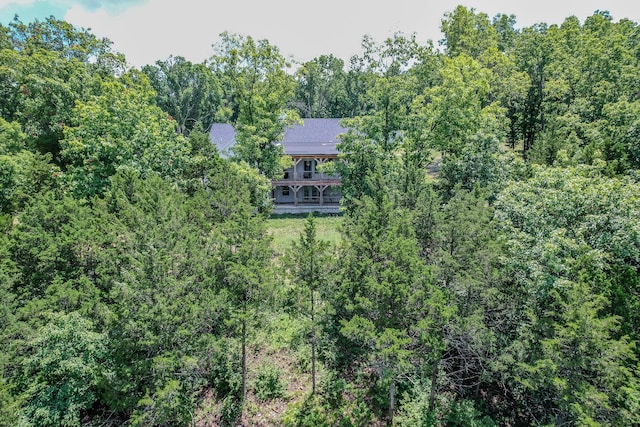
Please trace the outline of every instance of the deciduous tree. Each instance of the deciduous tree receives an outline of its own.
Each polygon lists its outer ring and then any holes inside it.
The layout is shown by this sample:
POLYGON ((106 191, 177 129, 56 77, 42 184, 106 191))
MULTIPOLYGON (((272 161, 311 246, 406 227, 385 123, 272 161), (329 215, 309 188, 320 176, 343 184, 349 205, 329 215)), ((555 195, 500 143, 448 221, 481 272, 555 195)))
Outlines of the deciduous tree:
POLYGON ((233 156, 256 168, 267 177, 271 178, 281 175, 283 170, 281 161, 284 153, 282 147, 278 142, 282 140, 285 128, 297 120, 297 115, 286 107, 292 98, 294 86, 293 78, 286 73, 287 62, 278 49, 266 40, 260 40, 228 33, 223 33, 215 46, 215 54, 210 60, 210 65, 222 83, 226 112, 220 113, 235 126, 236 134, 236 143, 233 149, 233 156))

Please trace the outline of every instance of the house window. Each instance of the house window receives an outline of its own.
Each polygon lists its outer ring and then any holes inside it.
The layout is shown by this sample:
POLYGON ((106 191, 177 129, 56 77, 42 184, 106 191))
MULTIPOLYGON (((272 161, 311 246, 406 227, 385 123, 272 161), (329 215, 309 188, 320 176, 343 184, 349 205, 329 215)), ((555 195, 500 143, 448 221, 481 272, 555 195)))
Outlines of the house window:
POLYGON ((306 187, 303 187, 303 199, 306 201, 310 201, 315 200, 319 198, 319 193, 317 189, 318 188, 308 186, 304 186, 306 187))
POLYGON ((303 179, 311 179, 312 177, 312 161, 308 160, 305 160, 303 164, 303 179))
POLYGON ((282 196, 288 196, 290 195, 290 191, 289 188, 283 188, 282 191, 282 196))
POLYGON ((285 181, 287 179, 289 179, 289 171, 284 171, 284 177, 285 181))

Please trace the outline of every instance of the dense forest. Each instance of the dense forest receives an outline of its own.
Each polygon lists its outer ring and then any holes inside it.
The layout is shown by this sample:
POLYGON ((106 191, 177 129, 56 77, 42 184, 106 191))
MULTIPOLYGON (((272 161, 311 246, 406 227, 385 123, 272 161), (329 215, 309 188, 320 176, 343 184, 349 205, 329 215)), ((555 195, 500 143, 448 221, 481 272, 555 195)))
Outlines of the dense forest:
POLYGON ((380 42, 364 36, 361 53, 346 62, 330 54, 294 65, 269 41, 225 32, 214 42, 211 59, 196 65, 176 55, 136 70, 106 40, 54 18, 24 24, 17 18, 0 32, 0 426, 177 426, 182 425, 395 426, 640 426, 640 26, 598 10, 583 22, 570 16, 561 24, 518 28, 513 15, 493 16, 460 6, 442 18, 443 41, 420 44, 413 35, 399 34, 380 42), (342 136, 340 160, 330 166, 343 176, 339 242, 326 241, 313 217, 306 218, 304 229, 284 251, 276 251, 269 231, 271 181, 289 162, 278 142, 288 125, 315 117, 340 117, 349 131, 342 136), (238 132, 234 158, 221 158, 209 140, 208 129, 212 122, 230 122, 238 132), (264 407, 277 404, 274 416, 261 418, 264 407))

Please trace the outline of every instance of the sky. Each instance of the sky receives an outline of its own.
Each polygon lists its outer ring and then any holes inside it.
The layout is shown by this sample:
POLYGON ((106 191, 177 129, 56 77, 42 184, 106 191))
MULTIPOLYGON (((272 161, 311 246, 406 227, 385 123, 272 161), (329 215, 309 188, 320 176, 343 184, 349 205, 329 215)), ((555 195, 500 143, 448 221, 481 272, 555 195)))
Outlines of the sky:
POLYGON ((518 29, 538 23, 561 24, 567 16, 575 15, 582 21, 597 10, 608 10, 615 21, 625 18, 640 23, 640 0, 542 0, 530 1, 508 0, 308 0, 41 0, 0 0, 0 23, 7 25, 17 14, 24 23, 37 19, 42 20, 51 15, 67 21, 79 28, 90 29, 97 37, 106 37, 113 41, 113 50, 124 53, 130 66, 138 67, 174 56, 182 56, 193 62, 202 62, 213 54, 212 45, 218 41, 220 33, 226 31, 269 41, 280 49, 281 53, 299 62, 307 61, 324 54, 333 54, 345 60, 361 52, 361 40, 366 33, 379 43, 399 31, 406 34, 415 33, 419 42, 424 43, 433 39, 435 46, 442 37, 439 27, 445 13, 453 11, 458 4, 483 12, 492 17, 499 13, 516 15, 518 29))

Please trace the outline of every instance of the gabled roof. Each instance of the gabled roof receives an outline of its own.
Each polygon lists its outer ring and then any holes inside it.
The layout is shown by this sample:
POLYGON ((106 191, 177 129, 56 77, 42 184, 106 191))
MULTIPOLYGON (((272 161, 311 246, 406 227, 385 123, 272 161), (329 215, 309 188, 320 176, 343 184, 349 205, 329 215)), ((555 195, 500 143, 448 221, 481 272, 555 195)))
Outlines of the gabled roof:
MULTIPOLYGON (((338 118, 330 118, 326 119, 304 119, 302 125, 295 125, 286 129, 284 135, 283 141, 280 141, 284 149, 285 154, 290 155, 334 155, 338 154, 336 146, 340 141, 339 135, 347 132, 347 129, 341 126, 338 118)), ((217 147, 219 152, 224 156, 230 154, 235 143, 235 131, 231 125, 217 123, 212 125, 210 133, 210 139, 217 147)))
POLYGON ((218 151, 222 157, 225 157, 231 153, 231 149, 235 143, 235 131, 232 125, 223 123, 215 123, 211 125, 210 136, 210 141, 216 146, 218 151))

